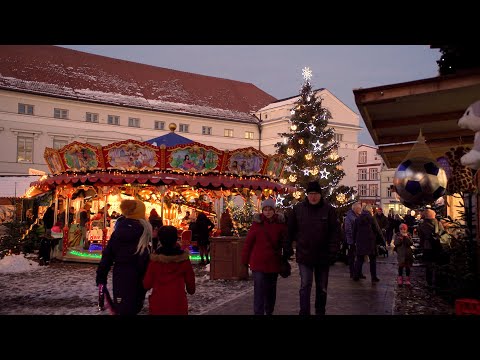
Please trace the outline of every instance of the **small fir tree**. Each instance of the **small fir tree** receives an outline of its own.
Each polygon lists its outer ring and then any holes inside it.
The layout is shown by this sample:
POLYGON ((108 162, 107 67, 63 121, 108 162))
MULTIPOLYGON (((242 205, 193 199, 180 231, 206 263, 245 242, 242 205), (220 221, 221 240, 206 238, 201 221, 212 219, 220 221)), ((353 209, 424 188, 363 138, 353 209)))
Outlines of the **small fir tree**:
POLYGON ((299 98, 295 103, 290 121, 290 132, 278 134, 285 140, 276 144, 277 152, 285 158, 286 165, 281 182, 295 187, 296 191, 292 194, 277 197, 277 204, 283 207, 290 207, 297 202, 304 199, 306 186, 311 181, 318 181, 326 198, 335 207, 344 210, 356 201, 354 188, 338 184, 345 175, 341 165, 344 159, 338 155, 338 143, 334 138, 335 131, 332 127, 327 128, 328 120, 332 118, 330 112, 322 106, 322 99, 316 97, 310 81, 312 74, 309 68, 303 68, 304 81, 299 98))

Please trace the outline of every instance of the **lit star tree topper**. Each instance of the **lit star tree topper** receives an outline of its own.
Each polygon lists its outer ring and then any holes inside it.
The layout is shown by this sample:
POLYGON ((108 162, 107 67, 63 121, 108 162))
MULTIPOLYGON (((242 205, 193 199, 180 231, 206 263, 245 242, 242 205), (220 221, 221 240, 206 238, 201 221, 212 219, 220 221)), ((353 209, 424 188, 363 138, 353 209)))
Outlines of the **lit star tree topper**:
POLYGON ((312 74, 310 68, 306 67, 301 71, 304 79, 300 94, 292 109, 288 133, 279 134, 284 141, 276 143, 277 152, 285 158, 286 166, 282 176, 281 182, 297 188, 295 192, 286 196, 281 201, 277 198, 280 207, 289 207, 305 198, 305 190, 309 181, 318 181, 326 198, 334 207, 347 209, 356 200, 354 188, 339 184, 345 174, 341 166, 344 158, 338 155, 339 143, 334 139, 335 130, 328 126, 328 122, 332 117, 330 112, 322 106, 322 100, 312 88, 310 81, 312 74))

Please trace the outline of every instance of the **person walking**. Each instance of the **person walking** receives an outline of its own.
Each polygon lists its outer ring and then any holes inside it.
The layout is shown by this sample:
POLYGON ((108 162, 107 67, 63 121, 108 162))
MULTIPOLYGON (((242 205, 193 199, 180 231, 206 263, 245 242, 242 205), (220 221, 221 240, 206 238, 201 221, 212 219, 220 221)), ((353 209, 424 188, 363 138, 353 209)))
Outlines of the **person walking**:
POLYGON ((404 284, 407 285, 411 285, 410 278, 410 269, 413 265, 413 251, 411 247, 413 243, 412 237, 408 231, 408 225, 404 223, 399 226, 400 231, 394 235, 394 241, 395 251, 397 252, 398 270, 397 284, 400 285, 404 284), (403 275, 403 271, 404 267, 406 277, 404 282, 403 275))
POLYGON ((261 203, 262 213, 258 214, 254 214, 252 224, 247 234, 242 251, 241 260, 242 264, 249 266, 252 271, 254 283, 254 300, 253 309, 255 315, 272 315, 275 307, 278 274, 280 271, 280 265, 283 255, 287 259, 292 255, 292 251, 286 252, 285 250, 287 230, 283 214, 275 214, 275 200, 268 198, 261 203))
POLYGON ((354 281, 358 281, 362 273, 362 269, 365 255, 368 255, 370 262, 370 272, 372 284, 373 284, 381 280, 377 276, 376 262, 377 252, 377 245, 381 245, 385 246, 385 241, 382 232, 373 216, 373 209, 371 205, 365 205, 361 213, 355 221, 353 229, 353 237, 356 248, 356 255, 354 281))
MULTIPOLYGON (((353 237, 353 228, 355 220, 360 214, 362 211, 362 207, 361 203, 357 202, 353 204, 351 209, 346 212, 344 227, 345 231, 345 240, 347 244, 348 252, 348 262, 350 273, 350 278, 354 278, 355 269, 354 269, 356 249, 355 251, 355 245, 353 237)), ((365 278, 364 274, 360 274, 360 278, 365 278)))
POLYGON ((189 252, 181 249, 177 242, 177 228, 173 226, 163 226, 158 229, 158 237, 161 245, 154 253, 150 255, 150 259, 143 283, 145 290, 153 289, 149 299, 149 315, 188 315, 188 302, 186 293, 191 295, 195 293, 195 277, 192 265, 189 258, 189 252))
POLYGON ((325 315, 325 311, 327 299, 327 294, 329 267, 338 252, 340 241, 340 225, 334 208, 322 198, 320 183, 313 181, 308 183, 306 190, 306 199, 294 206, 288 217, 288 247, 296 240, 296 260, 299 269, 301 280, 299 293, 300 297, 300 315, 310 315, 310 302, 313 277, 315 277, 316 292, 315 297, 315 315, 325 315))
POLYGON ((143 279, 148 265, 150 250, 150 244, 152 237, 152 227, 146 219, 146 209, 144 203, 139 200, 123 200, 120 205, 121 212, 125 217, 125 219, 116 223, 117 227, 113 232, 109 241, 102 253, 102 257, 98 266, 96 274, 96 284, 106 286, 109 270, 113 265, 113 275, 112 279, 113 287, 113 307, 115 312, 120 315, 134 315, 140 312, 143 307, 146 292, 143 286, 143 279))

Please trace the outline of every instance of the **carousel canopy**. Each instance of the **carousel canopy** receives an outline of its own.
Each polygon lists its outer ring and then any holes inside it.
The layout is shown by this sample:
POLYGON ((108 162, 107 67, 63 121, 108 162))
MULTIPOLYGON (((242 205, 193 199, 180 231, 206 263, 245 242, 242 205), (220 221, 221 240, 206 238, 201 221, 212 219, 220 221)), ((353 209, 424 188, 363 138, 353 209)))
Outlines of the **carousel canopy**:
MULTIPOLYGON (((85 143, 74 142, 59 149, 46 148, 44 154, 45 159, 53 175, 32 183, 31 186, 36 188, 38 193, 48 191, 58 186, 64 185, 76 187, 82 185, 106 186, 126 184, 167 185, 185 185, 213 189, 248 188, 254 190, 270 189, 277 191, 292 191, 293 189, 280 183, 285 161, 278 155, 267 155, 252 147, 224 151, 213 147, 194 142, 172 146, 156 146, 148 142, 139 142, 135 140, 126 140, 101 147, 85 143)), ((186 139, 173 133, 164 136, 172 135, 186 139)))

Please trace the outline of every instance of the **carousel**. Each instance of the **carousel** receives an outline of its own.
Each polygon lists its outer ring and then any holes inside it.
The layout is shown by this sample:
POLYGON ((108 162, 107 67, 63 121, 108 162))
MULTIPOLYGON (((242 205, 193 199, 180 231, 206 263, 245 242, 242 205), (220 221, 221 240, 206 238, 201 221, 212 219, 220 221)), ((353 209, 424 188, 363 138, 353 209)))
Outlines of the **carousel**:
MULTIPOLYGON (((59 149, 45 148, 44 157, 52 174, 32 183, 25 196, 32 197, 51 192, 52 202, 55 206, 55 223, 63 225, 63 237, 55 248, 53 257, 66 261, 97 262, 113 231, 117 215, 121 214, 119 206, 122 199, 140 199, 146 204, 147 216, 155 209, 162 219, 164 224, 177 226, 180 241, 183 232, 188 231, 188 224, 200 212, 205 213, 216 226, 212 235, 219 235, 219 219, 228 199, 256 199, 257 204, 265 197, 278 195, 292 190, 280 182, 284 165, 279 155, 267 155, 251 147, 225 151, 196 142, 171 146, 157 145, 132 139, 97 147, 86 143, 73 142, 59 149), (83 238, 80 226, 80 212, 85 210, 86 203, 89 220, 85 226, 87 236, 83 238)), ((48 205, 39 210, 39 218, 48 205)))

